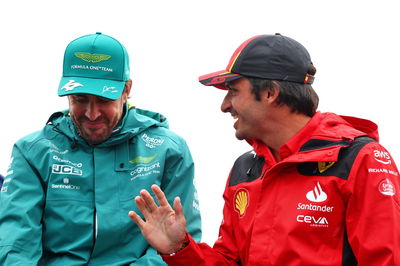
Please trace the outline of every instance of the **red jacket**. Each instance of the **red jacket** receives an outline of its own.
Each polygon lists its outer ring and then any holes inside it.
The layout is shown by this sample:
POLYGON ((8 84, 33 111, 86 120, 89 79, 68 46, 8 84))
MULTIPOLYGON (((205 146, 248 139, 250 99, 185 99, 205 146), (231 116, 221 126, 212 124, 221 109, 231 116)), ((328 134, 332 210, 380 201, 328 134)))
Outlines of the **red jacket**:
POLYGON ((317 113, 304 128, 280 148, 281 161, 276 162, 269 149, 262 143, 249 140, 255 151, 246 153, 237 159, 231 171, 224 194, 225 203, 223 213, 224 220, 220 227, 219 237, 213 248, 204 243, 196 243, 190 237, 190 244, 173 256, 162 256, 169 265, 355 265, 400 265, 400 189, 399 174, 395 164, 389 153, 378 142, 377 126, 370 121, 349 117, 340 117, 331 113, 317 113))

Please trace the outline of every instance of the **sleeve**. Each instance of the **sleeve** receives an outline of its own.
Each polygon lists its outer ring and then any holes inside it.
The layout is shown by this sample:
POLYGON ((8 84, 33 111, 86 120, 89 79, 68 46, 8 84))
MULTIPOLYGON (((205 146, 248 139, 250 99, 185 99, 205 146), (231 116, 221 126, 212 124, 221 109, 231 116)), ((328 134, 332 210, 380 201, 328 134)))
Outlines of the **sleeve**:
POLYGON ((188 246, 175 254, 169 255, 161 255, 165 262, 169 265, 197 265, 201 266, 224 265, 241 265, 240 262, 239 253, 234 236, 230 210, 232 210, 229 189, 226 187, 224 194, 224 206, 223 215, 224 219, 219 230, 219 236, 213 247, 211 247, 205 243, 197 243, 189 234, 188 236, 190 241, 188 246))
POLYGON ((38 174, 22 153, 18 145, 15 145, 12 152, 11 163, 6 175, 5 180, 0 195, 0 265, 36 265, 42 254, 42 226, 41 224, 42 210, 44 203, 44 192, 38 174))
POLYGON ((166 264, 158 254, 156 250, 154 248, 150 247, 149 247, 144 255, 137 260, 133 263, 130 265, 139 266, 155 266, 166 265, 166 264))
POLYGON ((173 201, 176 196, 180 197, 185 217, 186 218, 187 230, 198 242, 201 238, 201 218, 199 208, 199 204, 196 187, 195 188, 194 171, 194 163, 189 149, 185 141, 181 140, 180 148, 176 154, 174 155, 169 154, 167 160, 168 167, 166 170, 166 175, 162 181, 161 186, 171 206, 173 205, 173 201))
POLYGON ((363 148, 359 153, 355 161, 349 176, 350 194, 347 207, 346 216, 346 226, 348 238, 350 245, 359 265, 400 265, 400 202, 399 198, 400 188, 399 175, 398 170, 393 159, 387 150, 377 143, 370 143, 363 148))

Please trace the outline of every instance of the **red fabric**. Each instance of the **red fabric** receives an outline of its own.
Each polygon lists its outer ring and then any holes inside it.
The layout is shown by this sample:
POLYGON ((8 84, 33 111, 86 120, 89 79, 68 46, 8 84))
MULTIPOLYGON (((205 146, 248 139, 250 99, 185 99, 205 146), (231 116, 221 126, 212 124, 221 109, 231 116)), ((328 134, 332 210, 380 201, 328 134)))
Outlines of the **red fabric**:
POLYGON ((370 121, 347 117, 342 118, 332 113, 317 113, 310 121, 304 129, 280 148, 281 162, 275 162, 268 148, 263 144, 253 140, 249 140, 258 155, 262 155, 266 160, 264 166, 265 174, 262 178, 232 186, 227 186, 224 193, 224 220, 221 225, 219 237, 213 248, 203 243, 196 244, 192 239, 188 246, 173 256, 162 256, 169 265, 342 265, 345 230, 352 249, 359 265, 400 265, 400 188, 398 171, 391 155, 379 144, 375 142, 367 143, 359 152, 351 168, 348 180, 334 176, 303 176, 297 170, 298 163, 311 161, 320 162, 336 162, 341 147, 334 146, 317 150, 299 152, 300 147, 309 139, 339 140, 352 140, 356 137, 366 135, 378 140, 377 126, 370 121), (240 190, 247 194, 248 203, 244 214, 240 215, 235 205, 235 196, 240 190), (306 196, 311 192, 325 194, 328 198, 322 202, 311 202, 306 196))

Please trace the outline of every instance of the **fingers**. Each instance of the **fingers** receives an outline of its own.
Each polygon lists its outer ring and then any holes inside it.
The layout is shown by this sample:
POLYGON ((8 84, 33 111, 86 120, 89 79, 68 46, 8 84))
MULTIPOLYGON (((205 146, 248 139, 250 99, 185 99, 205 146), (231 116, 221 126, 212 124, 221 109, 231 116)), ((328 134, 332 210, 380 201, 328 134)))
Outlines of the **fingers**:
POLYGON ((145 223, 137 213, 133 211, 130 211, 128 214, 129 217, 136 223, 138 227, 142 230, 142 229, 145 224, 145 223))
POLYGON ((180 220, 181 219, 185 220, 183 210, 183 208, 179 197, 176 197, 174 200, 174 209, 176 217, 176 219, 180 220))
POLYGON ((169 204, 167 200, 165 195, 159 186, 155 185, 152 185, 151 188, 153 191, 161 207, 162 206, 169 206, 169 204))
MULTIPOLYGON (((147 190, 141 190, 140 192, 141 198, 145 204, 145 206, 148 210, 150 212, 154 211, 158 207, 155 202, 153 198, 147 190)), ((136 199, 135 200, 136 202, 136 199)))

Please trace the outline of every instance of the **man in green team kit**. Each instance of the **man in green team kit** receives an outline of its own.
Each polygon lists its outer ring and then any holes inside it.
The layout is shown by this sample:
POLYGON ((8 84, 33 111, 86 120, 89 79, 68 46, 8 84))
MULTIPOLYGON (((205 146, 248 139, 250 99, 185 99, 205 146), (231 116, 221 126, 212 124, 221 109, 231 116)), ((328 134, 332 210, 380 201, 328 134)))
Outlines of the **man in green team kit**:
POLYGON ((65 51, 63 73, 58 92, 58 96, 67 96, 70 109, 52 114, 44 128, 17 141, 13 148, 10 167, 0 194, 0 265, 165 265, 162 260, 143 238, 139 229, 130 220, 127 214, 134 206, 134 198, 142 188, 148 188, 155 183, 162 187, 171 201, 177 196, 182 199, 190 233, 200 241, 200 216, 195 188, 193 183, 194 169, 191 154, 184 140, 169 130, 166 118, 159 114, 130 106, 127 101, 132 83, 129 77, 129 59, 125 47, 115 39, 100 33, 80 37, 69 44, 65 51))

